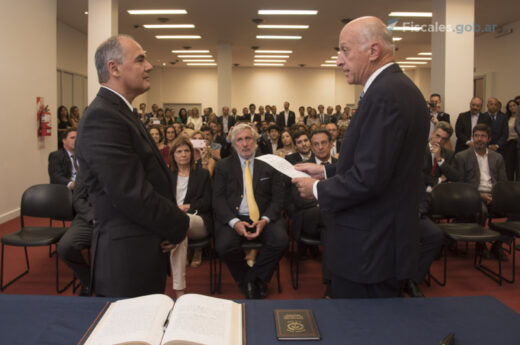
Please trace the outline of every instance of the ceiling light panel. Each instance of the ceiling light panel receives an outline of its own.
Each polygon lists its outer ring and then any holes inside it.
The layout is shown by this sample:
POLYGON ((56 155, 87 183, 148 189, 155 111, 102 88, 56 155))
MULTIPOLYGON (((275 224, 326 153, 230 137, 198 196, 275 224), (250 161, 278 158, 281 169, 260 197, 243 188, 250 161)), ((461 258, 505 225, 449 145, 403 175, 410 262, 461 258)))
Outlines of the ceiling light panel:
POLYGON ((432 56, 432 53, 430 52, 421 52, 419 53, 418 54, 418 55, 423 56, 432 56))
POLYGON ((392 41, 395 41, 393 42, 397 41, 401 41, 402 39, 402 37, 392 37, 392 41))
POLYGON ((203 53, 209 53, 209 50, 172 50, 172 53, 178 54, 182 54, 184 53, 188 54, 203 53))
POLYGON ((276 53, 287 54, 291 54, 292 52, 292 50, 255 50, 255 54, 260 53, 276 53))
POLYGON ((183 9, 164 9, 160 10, 156 9, 155 10, 151 9, 147 10, 127 10, 128 13, 132 15, 146 15, 167 14, 187 14, 187 11, 183 9))
POLYGON ((413 60, 422 61, 420 60, 425 61, 430 61, 433 59, 429 57, 406 57, 406 60, 413 60))
POLYGON ((186 62, 210 62, 214 63, 216 61, 213 59, 184 59, 181 61, 186 62))
POLYGON ((282 59, 254 59, 254 62, 257 63, 284 63, 288 60, 282 59))
POLYGON ((432 17, 432 12, 391 12, 389 15, 389 16, 394 17, 432 17))
POLYGON ((302 36, 298 36, 280 35, 257 35, 256 38, 259 39, 275 39, 294 40, 298 40, 302 38, 302 36))
POLYGON ((330 64, 324 63, 326 64, 322 64, 319 66, 324 67, 337 67, 336 64, 330 64))
POLYGON ((196 55, 189 54, 185 55, 178 55, 178 57, 182 59, 183 58, 212 58, 214 57, 210 54, 204 55, 196 55))
POLYGON ((255 55, 254 58, 289 58, 289 55, 255 55))
POLYGON ((158 39, 201 39, 201 36, 199 35, 156 35, 155 37, 158 39))
POLYGON ((185 65, 190 66, 215 66, 218 64, 214 63, 188 63, 185 65))
POLYGON ((282 63, 254 63, 254 66, 284 66, 284 64, 282 63))
POLYGON ((167 29, 186 28, 195 28, 195 25, 193 24, 146 24, 142 27, 149 29, 167 29))
POLYGON ((315 10, 258 10, 258 14, 261 15, 317 15, 319 11, 315 10))
POLYGON ((308 29, 309 27, 309 25, 267 25, 261 24, 256 26, 258 27, 256 28, 263 29, 308 29))

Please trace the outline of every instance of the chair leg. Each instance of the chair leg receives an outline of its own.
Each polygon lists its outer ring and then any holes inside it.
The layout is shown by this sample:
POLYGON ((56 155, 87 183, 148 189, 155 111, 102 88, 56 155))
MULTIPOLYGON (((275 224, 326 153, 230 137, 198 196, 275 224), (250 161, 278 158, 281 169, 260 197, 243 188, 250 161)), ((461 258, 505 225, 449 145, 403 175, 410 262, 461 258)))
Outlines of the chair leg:
POLYGON ((4 285, 3 283, 4 265, 4 252, 5 246, 3 242, 1 247, 0 278, 0 291, 2 291, 10 285, 25 275, 29 273, 29 262, 27 248, 28 247, 24 246, 25 257, 26 263, 26 270, 4 285))
POLYGON ((430 271, 429 276, 429 277, 439 285, 444 287, 446 285, 447 277, 447 257, 448 249, 447 251, 447 246, 446 244, 442 247, 441 251, 443 254, 443 280, 441 281, 438 280, 430 271))
POLYGON ((502 263, 499 256, 497 259, 498 263, 498 272, 493 271, 493 270, 486 266, 482 264, 482 253, 478 253, 476 250, 474 260, 474 266, 477 270, 481 272, 499 284, 497 285, 501 286, 502 284, 502 280, 508 281, 502 276, 502 263), (477 261, 477 257, 478 255, 478 259, 477 261))
POLYGON ((278 292, 281 293, 282 291, 280 276, 280 266, 278 262, 277 266, 276 271, 277 269, 277 278, 278 288, 278 292))
POLYGON ((70 281, 62 288, 59 287, 59 256, 57 252, 56 253, 56 278, 56 291, 58 294, 64 292, 70 286, 74 286, 75 280, 75 276, 72 277, 74 278, 70 281))
POLYGON ((296 262, 296 266, 297 268, 296 252, 296 248, 297 248, 295 239, 291 241, 290 256, 290 269, 291 283, 294 290, 298 289, 298 281, 296 273, 295 264, 296 262))
POLYGON ((210 294, 214 294, 215 290, 214 283, 214 278, 213 263, 214 259, 213 254, 213 249, 210 243, 209 251, 210 263, 209 262, 210 268, 210 273, 209 271, 210 277, 210 294))

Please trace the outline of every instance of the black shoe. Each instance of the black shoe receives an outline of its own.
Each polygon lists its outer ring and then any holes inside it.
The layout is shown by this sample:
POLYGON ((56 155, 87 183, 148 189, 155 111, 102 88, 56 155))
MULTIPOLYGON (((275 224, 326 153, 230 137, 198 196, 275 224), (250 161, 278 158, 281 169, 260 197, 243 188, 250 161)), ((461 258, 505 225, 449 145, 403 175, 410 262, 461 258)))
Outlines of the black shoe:
POLYGON ((404 292, 411 297, 424 297, 424 295, 420 290, 417 284, 412 280, 409 280, 405 283, 404 288, 404 292))
POLYGON ((246 299, 256 299, 258 298, 258 294, 256 286, 253 282, 249 281, 242 284, 240 284, 240 287, 245 296, 246 299))
POLYGON ((257 293, 257 298, 263 299, 267 297, 268 288, 266 283, 260 279, 258 277, 254 282, 256 287, 257 293))
POLYGON ((78 296, 87 297, 91 295, 88 287, 86 287, 82 285, 79 293, 78 296))
POLYGON ((497 259, 501 261, 508 261, 508 258, 504 251, 504 250, 501 243, 500 242, 496 242, 492 245, 491 250, 491 254, 497 259))

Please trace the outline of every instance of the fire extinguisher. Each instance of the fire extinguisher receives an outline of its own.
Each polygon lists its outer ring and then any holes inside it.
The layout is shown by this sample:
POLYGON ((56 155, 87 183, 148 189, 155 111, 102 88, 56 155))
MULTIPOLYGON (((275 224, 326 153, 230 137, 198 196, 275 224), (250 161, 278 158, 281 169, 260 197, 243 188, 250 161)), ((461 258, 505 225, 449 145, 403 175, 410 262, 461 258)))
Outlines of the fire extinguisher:
POLYGON ((38 132, 39 137, 51 136, 51 131, 52 127, 51 122, 51 114, 48 106, 44 105, 42 97, 37 97, 37 110, 38 132))

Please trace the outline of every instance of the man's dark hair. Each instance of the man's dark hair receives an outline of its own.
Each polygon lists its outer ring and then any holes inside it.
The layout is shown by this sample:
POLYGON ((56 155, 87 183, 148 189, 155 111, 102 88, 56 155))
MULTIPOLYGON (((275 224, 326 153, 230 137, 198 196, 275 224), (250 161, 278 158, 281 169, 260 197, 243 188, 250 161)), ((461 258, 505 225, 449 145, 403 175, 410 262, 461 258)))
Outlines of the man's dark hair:
POLYGON ((329 142, 333 139, 332 138, 330 134, 327 130, 323 129, 316 129, 318 130, 314 130, 311 134, 310 139, 312 142, 312 137, 318 134, 323 134, 327 135, 329 142))
POLYGON ((293 137, 295 141, 300 137, 304 135, 308 137, 310 141, 309 134, 309 133, 305 131, 297 130, 299 131, 294 132, 293 137))
POLYGON ((433 131, 435 131, 438 129, 440 129, 447 133, 449 136, 450 137, 451 137, 453 133, 453 129, 450 123, 445 121, 439 121, 435 126, 433 131))
POLYGON ((71 132, 77 132, 77 129, 75 128, 70 128, 66 129, 63 133, 62 131, 61 140, 62 140, 66 139, 71 132))
POLYGON ((202 132, 207 131, 211 131, 211 128, 207 125, 205 125, 201 127, 200 131, 202 132))
POLYGON ((489 138, 491 138, 492 131, 490 126, 489 126, 486 124, 480 123, 474 126, 472 133, 474 135, 476 131, 481 131, 486 132, 489 138))
POLYGON ((334 125, 336 128, 337 130, 339 128, 337 124, 334 122, 330 122, 325 125, 334 125))
POLYGON ((433 97, 438 97, 440 101, 441 100, 443 99, 441 97, 440 94, 436 93, 433 93, 430 95, 430 99, 433 97))
POLYGON ((256 105, 253 103, 249 105, 249 108, 253 107, 252 106, 256 108, 256 105))
POLYGON ((275 125, 271 125, 268 129, 268 131, 270 131, 274 129, 275 130, 279 132, 280 132, 280 131, 279 127, 275 125))

